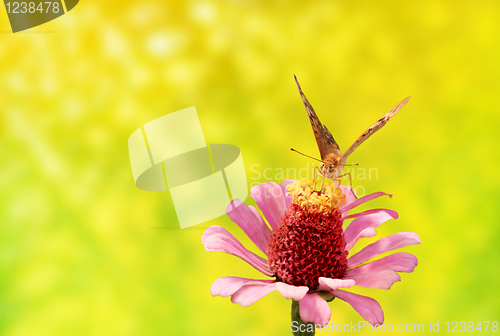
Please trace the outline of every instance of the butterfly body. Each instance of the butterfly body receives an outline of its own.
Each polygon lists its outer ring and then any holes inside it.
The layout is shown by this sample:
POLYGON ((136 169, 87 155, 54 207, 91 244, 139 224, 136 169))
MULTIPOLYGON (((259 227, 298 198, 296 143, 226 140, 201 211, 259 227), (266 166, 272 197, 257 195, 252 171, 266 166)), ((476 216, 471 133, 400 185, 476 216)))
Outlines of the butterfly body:
POLYGON ((339 146, 326 126, 321 123, 314 110, 302 91, 296 77, 294 76, 298 89, 310 121, 321 156, 320 174, 325 177, 331 179, 337 179, 342 176, 342 171, 346 163, 348 157, 356 148, 373 134, 384 126, 408 101, 410 97, 406 98, 379 119, 362 134, 344 153, 340 150, 339 146))
POLYGON ((330 179, 337 179, 342 173, 342 166, 340 166, 340 162, 342 157, 342 153, 339 149, 338 153, 331 153, 326 155, 322 162, 320 166, 320 170, 323 176, 330 179))

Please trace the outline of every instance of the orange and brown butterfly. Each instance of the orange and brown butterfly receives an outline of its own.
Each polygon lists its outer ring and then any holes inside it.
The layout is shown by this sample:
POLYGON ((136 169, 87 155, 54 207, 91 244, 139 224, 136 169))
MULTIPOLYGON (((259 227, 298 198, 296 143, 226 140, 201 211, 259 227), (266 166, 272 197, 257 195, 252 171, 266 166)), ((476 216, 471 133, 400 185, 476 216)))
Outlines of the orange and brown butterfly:
POLYGON ((342 170, 345 165, 348 157, 357 147, 385 125, 408 101, 411 97, 408 97, 399 103, 371 126, 349 147, 345 153, 342 152, 327 127, 321 123, 314 110, 302 91, 295 75, 294 76, 297 87, 307 112, 316 140, 320 153, 322 162, 320 168, 321 175, 327 178, 333 179, 337 179, 342 176, 342 170))

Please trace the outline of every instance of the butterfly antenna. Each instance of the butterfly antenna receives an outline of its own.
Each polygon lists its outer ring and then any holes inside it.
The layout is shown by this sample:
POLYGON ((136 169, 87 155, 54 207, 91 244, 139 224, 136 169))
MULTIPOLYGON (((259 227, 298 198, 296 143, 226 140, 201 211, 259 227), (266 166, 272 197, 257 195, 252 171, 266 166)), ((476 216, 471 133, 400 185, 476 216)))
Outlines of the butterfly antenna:
POLYGON ((360 164, 356 163, 354 164, 342 164, 338 166, 357 166, 360 164))
POLYGON ((292 148, 291 147, 291 151, 297 152, 298 153, 302 155, 315 160, 318 161, 322 162, 322 160, 315 158, 311 156, 307 155, 292 148))

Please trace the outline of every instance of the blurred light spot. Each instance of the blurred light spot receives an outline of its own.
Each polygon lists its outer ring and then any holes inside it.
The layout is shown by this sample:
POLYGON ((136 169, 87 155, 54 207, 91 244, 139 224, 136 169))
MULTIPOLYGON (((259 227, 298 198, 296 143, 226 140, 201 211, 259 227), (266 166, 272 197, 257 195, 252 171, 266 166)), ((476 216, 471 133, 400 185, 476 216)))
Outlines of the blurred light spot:
POLYGON ((169 33, 159 33, 150 36, 146 42, 146 47, 150 54, 158 56, 164 56, 172 53, 179 43, 179 39, 169 33))
POLYGON ((56 76, 51 74, 44 74, 44 75, 41 79, 40 83, 41 87, 40 86, 40 91, 47 95, 55 95, 59 87, 58 84, 58 80, 56 76))
MULTIPOLYGON (((131 22, 139 26, 145 26, 149 24, 154 21, 160 16, 164 14, 165 10, 157 4, 146 4, 142 2, 134 6, 132 6, 129 12, 129 17, 131 22)), ((163 20, 165 18, 162 16, 163 20)))
POLYGON ((63 104, 64 114, 67 120, 71 122, 75 122, 80 120, 83 114, 83 107, 84 103, 76 97, 74 96, 69 95, 64 98, 63 104))
POLYGON ((14 200, 13 209, 13 215, 18 216, 18 219, 24 219, 36 225, 48 223, 50 218, 52 218, 54 209, 53 198, 51 198, 48 190, 38 187, 33 187, 26 188, 24 193, 20 194, 17 200, 14 200))
POLYGON ((111 56, 121 58, 127 57, 129 54, 129 49, 127 43, 127 41, 123 35, 113 28, 104 29, 103 36, 103 46, 106 53, 111 56))
POLYGON ((214 20, 216 16, 216 10, 213 5, 214 4, 208 3, 198 3, 193 6, 191 13, 193 18, 197 21, 201 22, 206 23, 214 21, 214 20))
POLYGON ((90 145, 96 148, 105 147, 109 142, 109 135, 106 131, 99 127, 92 127, 87 133, 87 138, 90 145))
POLYGON ((422 17, 422 23, 427 26, 436 29, 445 27, 448 23, 450 14, 450 7, 442 3, 436 2, 429 2, 424 5, 425 10, 426 14, 425 17, 422 17))
POLYGON ((123 97, 117 102, 116 113, 117 111, 117 116, 120 121, 126 121, 131 119, 134 117, 134 113, 140 110, 136 105, 135 100, 134 100, 129 97, 123 97))
POLYGON ((19 92, 23 91, 26 87, 26 83, 23 77, 20 73, 11 73, 7 78, 7 82, 10 89, 14 91, 19 92))
POLYGON ((229 47, 230 43, 231 36, 229 31, 224 27, 221 27, 215 31, 211 35, 207 37, 207 43, 209 47, 209 49, 215 52, 226 50, 229 47))
POLYGON ((130 67, 129 73, 130 77, 130 81, 133 85, 135 87, 140 87, 148 84, 151 80, 151 70, 150 68, 138 65, 138 63, 134 64, 133 63, 129 65, 130 67))
POLYGON ((56 176, 61 177, 65 174, 66 170, 64 163, 59 156, 50 145, 45 137, 38 133, 37 128, 32 126, 28 119, 23 116, 21 111, 17 110, 12 110, 7 113, 8 124, 13 134, 16 134, 25 144, 31 151, 34 157, 46 174, 52 177, 56 176))
POLYGON ((81 18, 83 22, 103 22, 101 17, 102 9, 98 4, 95 4, 89 3, 84 6, 78 9, 80 14, 79 15, 81 18))
POLYGON ((183 64, 177 63, 177 64, 166 72, 166 81, 169 82, 173 82, 177 83, 188 82, 192 81, 192 72, 187 64, 183 64))

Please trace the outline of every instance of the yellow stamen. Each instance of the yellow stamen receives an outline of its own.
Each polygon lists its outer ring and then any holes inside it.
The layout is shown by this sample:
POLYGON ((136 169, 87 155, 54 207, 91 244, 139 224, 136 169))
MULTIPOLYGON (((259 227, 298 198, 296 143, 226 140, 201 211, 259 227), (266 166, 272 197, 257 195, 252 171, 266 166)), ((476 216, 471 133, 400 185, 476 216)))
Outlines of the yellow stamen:
POLYGON ((297 180, 287 187, 289 194, 293 196, 293 202, 304 208, 308 208, 310 211, 322 213, 330 212, 336 209, 340 204, 345 203, 345 196, 343 193, 341 188, 332 183, 325 182, 323 186, 323 190, 321 193, 316 189, 315 182, 311 180, 297 180))

